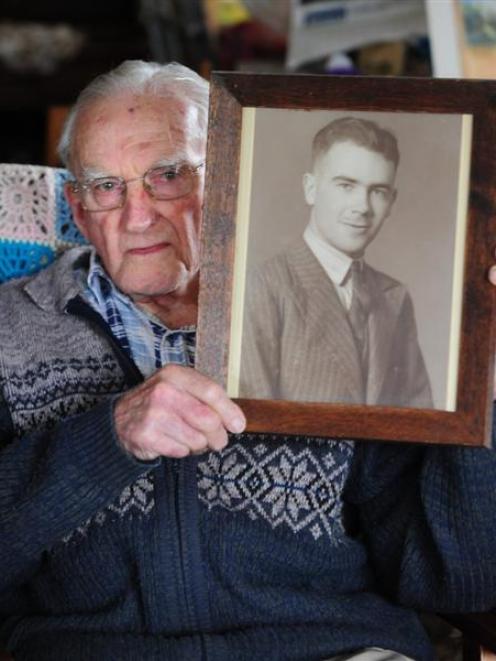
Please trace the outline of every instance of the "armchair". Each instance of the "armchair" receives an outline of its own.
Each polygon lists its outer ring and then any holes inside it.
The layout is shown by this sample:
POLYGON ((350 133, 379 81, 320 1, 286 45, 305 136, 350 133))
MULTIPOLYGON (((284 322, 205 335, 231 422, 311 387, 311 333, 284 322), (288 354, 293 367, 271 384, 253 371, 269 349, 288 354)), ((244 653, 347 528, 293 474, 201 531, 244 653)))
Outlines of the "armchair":
POLYGON ((60 252, 72 246, 84 244, 85 240, 80 233, 73 222, 70 210, 64 195, 63 186, 68 178, 68 172, 63 169, 28 165, 0 164, 0 283, 16 277, 33 274, 51 263, 60 252))
MULTIPOLYGON (((0 284, 17 277, 33 274, 49 265, 60 252, 70 247, 84 244, 85 240, 79 232, 73 221, 70 210, 64 196, 63 187, 69 176, 65 169, 29 165, 0 164, 0 284)), ((496 661, 496 613, 443 616, 445 620, 463 633, 463 661, 496 661)), ((0 661, 8 661, 12 658, 0 648, 0 661)), ((445 661, 455 661, 444 654, 445 661)))

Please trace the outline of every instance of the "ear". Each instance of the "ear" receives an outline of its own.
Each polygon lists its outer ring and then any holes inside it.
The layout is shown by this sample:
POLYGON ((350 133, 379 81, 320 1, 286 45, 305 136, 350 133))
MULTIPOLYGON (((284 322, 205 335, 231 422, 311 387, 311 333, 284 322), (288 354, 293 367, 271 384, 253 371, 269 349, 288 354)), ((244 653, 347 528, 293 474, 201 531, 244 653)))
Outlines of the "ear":
POLYGON ((83 207, 78 194, 74 190, 71 182, 66 182, 64 185, 64 193, 72 212, 75 223, 79 230, 87 240, 89 240, 87 230, 88 225, 87 212, 83 207))
POLYGON ((302 179, 305 200, 308 205, 313 206, 315 199, 315 190, 316 186, 315 179, 315 175, 307 172, 303 176, 303 181, 302 179))

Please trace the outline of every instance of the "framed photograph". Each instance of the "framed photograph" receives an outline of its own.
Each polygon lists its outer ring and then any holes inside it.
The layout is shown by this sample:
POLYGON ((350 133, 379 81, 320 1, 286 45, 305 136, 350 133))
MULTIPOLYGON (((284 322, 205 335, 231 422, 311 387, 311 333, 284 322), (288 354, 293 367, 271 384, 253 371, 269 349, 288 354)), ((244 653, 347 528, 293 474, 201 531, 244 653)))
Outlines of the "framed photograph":
POLYGON ((495 293, 487 278, 496 242, 496 139, 496 83, 485 81, 220 73, 212 77, 201 265, 197 368, 225 386, 246 412, 250 431, 338 438, 488 445, 490 441, 494 370, 495 293))

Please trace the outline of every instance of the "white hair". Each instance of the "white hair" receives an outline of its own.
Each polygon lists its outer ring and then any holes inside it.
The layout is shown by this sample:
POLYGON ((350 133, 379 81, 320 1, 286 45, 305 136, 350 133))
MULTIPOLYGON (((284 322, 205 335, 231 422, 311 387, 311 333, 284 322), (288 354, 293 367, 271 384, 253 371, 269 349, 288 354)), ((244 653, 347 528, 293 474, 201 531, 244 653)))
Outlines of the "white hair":
MULTIPOLYGON (((73 158, 72 149, 75 125, 80 112, 96 101, 126 94, 150 94, 194 106, 197 111, 198 120, 187 138, 205 143, 207 134, 209 83, 188 67, 174 62, 166 64, 136 60, 127 60, 111 71, 97 77, 80 93, 65 122, 58 145, 58 152, 64 166, 70 167, 73 158)), ((179 113, 178 103, 171 105, 172 112, 179 113)))

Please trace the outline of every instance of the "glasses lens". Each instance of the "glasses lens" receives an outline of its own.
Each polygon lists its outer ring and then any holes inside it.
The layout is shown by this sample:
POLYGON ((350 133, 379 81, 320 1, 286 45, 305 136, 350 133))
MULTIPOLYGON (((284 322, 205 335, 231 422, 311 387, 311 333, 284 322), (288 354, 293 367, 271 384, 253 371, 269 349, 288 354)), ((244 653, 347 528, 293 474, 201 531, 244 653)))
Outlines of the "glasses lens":
POLYGON ((94 180, 84 189, 86 194, 86 203, 88 208, 107 209, 117 208, 121 206, 126 185, 123 181, 117 178, 109 177, 94 180))
POLYGON ((172 199, 181 197, 191 193, 193 186, 193 174, 191 170, 187 165, 181 166, 172 166, 155 168, 146 173, 144 178, 147 186, 154 197, 158 199, 172 199))

